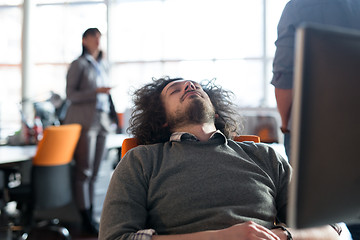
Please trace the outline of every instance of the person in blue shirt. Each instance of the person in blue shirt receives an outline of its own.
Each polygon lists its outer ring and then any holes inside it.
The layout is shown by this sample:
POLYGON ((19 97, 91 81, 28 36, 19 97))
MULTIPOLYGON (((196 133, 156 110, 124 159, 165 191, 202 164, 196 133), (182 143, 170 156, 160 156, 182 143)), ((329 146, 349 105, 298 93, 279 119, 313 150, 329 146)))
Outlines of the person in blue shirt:
MULTIPOLYGON (((286 5, 282 13, 278 26, 278 37, 275 43, 276 47, 276 51, 273 63, 273 77, 271 82, 274 86, 277 105, 281 118, 281 130, 284 134, 284 143, 286 153, 291 164, 291 153, 290 149, 291 135, 291 111, 293 92, 294 55, 295 37, 295 33, 298 26, 304 23, 317 23, 327 25, 360 30, 360 0, 291 0, 286 5)), ((349 230, 354 239, 360 239, 360 225, 348 225, 349 230)))
POLYGON ((278 108, 281 118, 281 129, 284 134, 284 141, 286 153, 290 160, 290 128, 291 110, 293 91, 294 52, 295 38, 295 33, 298 26, 304 23, 316 23, 360 30, 360 0, 291 0, 286 4, 277 27, 278 37, 275 43, 276 47, 276 51, 273 63, 273 77, 271 83, 275 88, 275 94, 278 108))

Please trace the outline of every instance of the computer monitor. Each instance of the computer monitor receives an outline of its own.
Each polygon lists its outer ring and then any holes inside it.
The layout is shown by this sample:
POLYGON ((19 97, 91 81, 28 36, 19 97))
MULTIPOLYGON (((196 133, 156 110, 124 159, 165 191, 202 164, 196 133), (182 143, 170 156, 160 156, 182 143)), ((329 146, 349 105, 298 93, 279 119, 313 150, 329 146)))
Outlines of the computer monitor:
POLYGON ((294 83, 294 97, 292 117, 291 162, 294 171, 289 191, 288 220, 289 227, 304 228, 339 222, 360 223, 360 32, 317 25, 308 25, 301 26, 297 31, 296 43, 294 83))

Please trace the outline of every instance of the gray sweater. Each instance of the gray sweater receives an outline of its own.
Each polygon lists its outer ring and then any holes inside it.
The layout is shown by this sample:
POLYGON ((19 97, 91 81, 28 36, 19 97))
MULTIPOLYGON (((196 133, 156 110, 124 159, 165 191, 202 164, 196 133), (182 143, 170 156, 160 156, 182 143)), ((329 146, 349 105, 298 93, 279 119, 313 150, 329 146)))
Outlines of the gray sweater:
POLYGON ((290 177, 290 166, 283 158, 267 145, 250 142, 237 143, 220 135, 206 142, 183 141, 139 146, 129 151, 116 168, 112 177, 104 204, 100 226, 100 239, 129 239, 138 231, 144 229, 154 229, 157 234, 178 234, 226 228, 238 223, 251 220, 271 229, 276 218, 284 221, 286 207, 287 189, 290 177))

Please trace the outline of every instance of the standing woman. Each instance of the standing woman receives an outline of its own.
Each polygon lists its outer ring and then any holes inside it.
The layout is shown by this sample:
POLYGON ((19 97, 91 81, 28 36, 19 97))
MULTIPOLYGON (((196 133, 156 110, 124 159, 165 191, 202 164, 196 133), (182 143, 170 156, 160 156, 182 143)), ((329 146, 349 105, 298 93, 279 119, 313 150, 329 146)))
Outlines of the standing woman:
POLYGON ((82 125, 82 132, 74 155, 75 163, 75 197, 76 203, 81 213, 83 230, 96 234, 98 233, 98 225, 93 218, 93 209, 94 185, 98 172, 101 161, 104 157, 105 149, 106 136, 111 129, 113 123, 117 124, 117 115, 111 98, 107 72, 107 67, 103 60, 103 54, 100 47, 101 32, 96 28, 89 28, 83 33, 82 40, 83 51, 80 57, 71 63, 67 75, 67 81, 66 90, 67 98, 70 104, 63 124, 78 123, 82 125))

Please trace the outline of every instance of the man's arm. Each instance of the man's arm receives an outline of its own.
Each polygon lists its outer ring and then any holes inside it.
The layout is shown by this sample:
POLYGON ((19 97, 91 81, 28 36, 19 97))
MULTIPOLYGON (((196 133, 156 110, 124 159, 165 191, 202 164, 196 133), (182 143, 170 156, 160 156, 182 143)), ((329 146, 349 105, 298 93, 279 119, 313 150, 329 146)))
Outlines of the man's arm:
POLYGON ((281 117, 281 121, 282 123, 281 128, 286 129, 290 128, 288 126, 291 113, 292 100, 293 94, 293 90, 291 89, 285 89, 275 88, 275 95, 277 103, 278 110, 281 117))
POLYGON ((170 235, 153 235, 152 240, 219 240, 223 240, 256 239, 260 239, 277 240, 286 239, 285 233, 279 232, 279 235, 283 235, 283 238, 279 238, 275 233, 268 229, 260 225, 250 221, 232 226, 228 228, 220 230, 212 230, 193 233, 186 234, 170 235))
POLYGON ((326 226, 310 228, 301 230, 292 229, 288 229, 291 233, 292 236, 294 240, 325 240, 340 239, 339 235, 330 225, 326 225, 326 226))
MULTIPOLYGON (((281 229, 276 229, 270 230, 264 227, 253 222, 247 222, 235 225, 231 227, 224 229, 220 230, 206 231, 194 233, 174 235, 153 235, 152 240, 223 240, 256 239, 279 240, 287 240, 287 233, 281 229)), ((288 229, 292 236, 293 240, 338 240, 339 236, 337 232, 330 226, 319 227, 306 229, 302 230, 288 229)))

